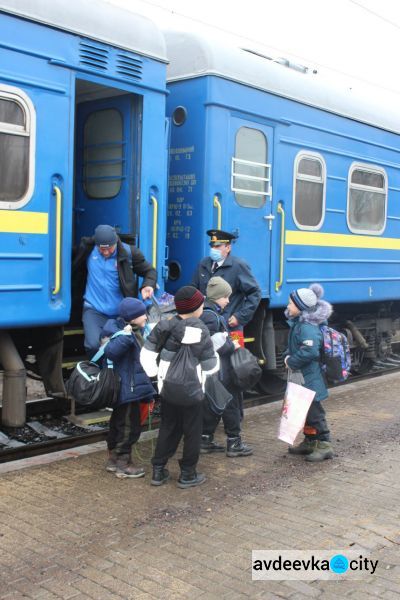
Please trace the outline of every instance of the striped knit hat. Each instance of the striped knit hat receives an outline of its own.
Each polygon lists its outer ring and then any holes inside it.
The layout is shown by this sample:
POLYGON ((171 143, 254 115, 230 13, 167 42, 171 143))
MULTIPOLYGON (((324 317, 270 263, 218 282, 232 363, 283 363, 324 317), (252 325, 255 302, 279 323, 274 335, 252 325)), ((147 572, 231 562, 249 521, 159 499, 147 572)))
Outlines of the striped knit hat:
POLYGON ((298 309, 302 311, 305 310, 307 311, 314 308, 317 304, 318 298, 316 294, 312 289, 308 288, 301 288, 293 291, 290 295, 291 299, 298 309))
POLYGON ((176 308, 178 314, 187 314, 191 313, 195 311, 203 304, 205 299, 202 293, 193 286, 184 286, 179 289, 175 295, 174 300, 176 308))

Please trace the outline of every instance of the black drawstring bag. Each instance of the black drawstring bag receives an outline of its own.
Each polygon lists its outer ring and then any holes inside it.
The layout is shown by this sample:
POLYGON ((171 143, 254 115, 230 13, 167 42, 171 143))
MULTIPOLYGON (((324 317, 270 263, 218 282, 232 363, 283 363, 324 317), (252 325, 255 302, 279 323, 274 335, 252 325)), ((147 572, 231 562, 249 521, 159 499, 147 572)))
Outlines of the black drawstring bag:
POLYGON ((248 390, 254 387, 262 376, 262 370, 258 363, 257 359, 250 351, 245 348, 238 348, 230 357, 231 365, 233 370, 232 375, 232 381, 235 386, 236 387, 242 390, 248 390))
POLYGON ((181 348, 176 352, 167 371, 163 384, 161 395, 168 403, 178 406, 190 406, 202 402, 204 398, 203 390, 199 379, 197 366, 198 368, 199 363, 188 344, 182 344, 181 348))
POLYGON ((205 394, 206 400, 211 411, 216 415, 221 416, 233 397, 231 393, 226 389, 219 379, 217 374, 212 374, 214 375, 207 376, 205 384, 205 394))

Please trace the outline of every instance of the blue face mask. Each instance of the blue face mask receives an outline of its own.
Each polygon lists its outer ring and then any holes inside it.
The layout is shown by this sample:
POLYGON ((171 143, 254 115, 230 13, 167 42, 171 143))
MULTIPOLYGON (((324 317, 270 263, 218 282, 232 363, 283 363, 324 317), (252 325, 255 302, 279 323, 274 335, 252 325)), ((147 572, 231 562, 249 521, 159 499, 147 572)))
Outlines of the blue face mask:
POLYGON ((221 252, 219 249, 211 247, 210 250, 209 255, 211 259, 215 262, 221 261, 223 257, 221 252))

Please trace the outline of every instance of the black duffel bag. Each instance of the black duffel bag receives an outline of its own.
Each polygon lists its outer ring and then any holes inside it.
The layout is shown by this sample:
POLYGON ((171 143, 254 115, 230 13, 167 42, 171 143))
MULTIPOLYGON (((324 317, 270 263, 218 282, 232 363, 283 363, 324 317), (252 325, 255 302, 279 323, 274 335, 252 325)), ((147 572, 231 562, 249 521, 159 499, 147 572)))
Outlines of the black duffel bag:
POLYGON ((218 373, 207 376, 205 383, 205 397, 210 409, 215 415, 220 416, 222 415, 225 409, 234 396, 227 390, 218 377, 218 373))
POLYGON ((96 410, 102 409, 106 407, 113 408, 117 405, 120 383, 120 378, 113 368, 112 363, 102 368, 94 362, 90 361, 80 361, 76 366, 66 384, 66 388, 68 397, 74 400, 78 405, 87 407, 96 410))
POLYGON ((235 386, 236 387, 242 390, 248 390, 254 387, 261 377, 262 370, 256 358, 250 351, 245 348, 238 348, 230 357, 232 369, 232 381, 235 386))

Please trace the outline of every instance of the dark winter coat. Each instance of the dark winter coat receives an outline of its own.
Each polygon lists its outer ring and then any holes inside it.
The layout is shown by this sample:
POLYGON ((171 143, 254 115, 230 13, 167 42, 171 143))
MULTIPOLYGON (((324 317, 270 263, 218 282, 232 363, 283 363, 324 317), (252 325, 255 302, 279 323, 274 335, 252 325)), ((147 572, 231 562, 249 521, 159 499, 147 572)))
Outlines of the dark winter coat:
MULTIPOLYGON (((149 378, 144 371, 140 362, 140 355, 141 347, 133 331, 131 334, 121 335, 109 340, 105 347, 104 354, 105 358, 112 361, 116 372, 120 376, 121 380, 119 395, 119 404, 123 404, 138 401, 151 401, 155 395, 155 390, 149 378)), ((108 320, 102 332, 102 337, 109 337, 118 331, 122 330, 126 324, 122 318, 108 320)))
POLYGON ((214 350, 208 329, 200 319, 193 317, 182 319, 179 315, 167 320, 161 320, 154 328, 146 340, 142 350, 140 359, 145 372, 151 377, 157 376, 158 380, 159 393, 161 393, 164 379, 174 355, 181 347, 183 343, 189 344, 193 354, 199 363, 198 368, 199 380, 203 383, 206 375, 216 372, 219 367, 218 357, 214 350))
POLYGON ((215 304, 206 300, 203 313, 201 319, 208 329, 211 337, 217 333, 228 334, 225 343, 219 347, 217 351, 220 358, 220 364, 219 379, 223 382, 225 386, 232 386, 231 377, 232 369, 230 359, 235 350, 234 344, 228 333, 228 328, 224 317, 223 317, 218 309, 218 305, 215 304))
POLYGON ((286 354, 289 357, 286 362, 288 367, 293 370, 300 370, 303 376, 305 388, 306 387, 317 392, 313 400, 318 401, 323 400, 328 397, 328 392, 325 380, 321 368, 320 358, 321 354, 323 339, 322 333, 320 329, 320 325, 325 324, 332 311, 331 304, 322 300, 318 300, 315 312, 304 311, 297 317, 288 321, 290 328, 288 343, 288 348, 286 354))
POLYGON ((210 257, 203 258, 200 262, 193 277, 192 284, 196 287, 205 295, 208 282, 212 276, 219 276, 229 283, 232 288, 232 292, 229 303, 223 314, 228 322, 229 317, 233 315, 237 318, 240 326, 242 327, 251 321, 261 300, 261 290, 256 280, 252 274, 250 268, 244 260, 235 256, 229 254, 222 265, 216 269, 214 273, 211 272, 213 262, 210 257))
MULTIPOLYGON (((155 289, 157 280, 157 272, 153 267, 145 258, 142 252, 134 246, 130 246, 130 252, 128 252, 118 237, 117 248, 117 268, 121 292, 124 297, 132 297, 137 295, 137 287, 136 276, 143 277, 142 287, 150 286, 155 289)), ((94 237, 83 237, 72 263, 72 312, 76 320, 81 311, 87 279, 87 260, 95 245, 94 237)))

